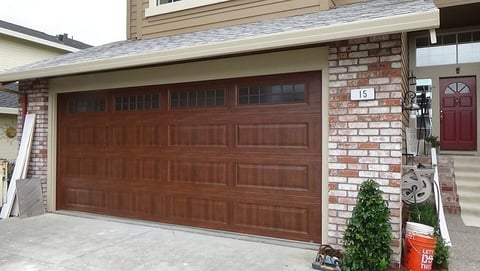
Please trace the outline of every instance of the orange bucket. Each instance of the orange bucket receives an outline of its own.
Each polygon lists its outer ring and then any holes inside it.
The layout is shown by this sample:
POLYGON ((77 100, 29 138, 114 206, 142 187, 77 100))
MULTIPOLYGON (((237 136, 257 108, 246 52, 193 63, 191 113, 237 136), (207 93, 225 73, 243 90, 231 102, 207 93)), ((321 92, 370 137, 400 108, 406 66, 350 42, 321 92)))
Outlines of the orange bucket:
POLYGON ((413 232, 407 232, 405 239, 405 258, 404 264, 405 268, 411 271, 431 271, 435 248, 436 241, 434 237, 413 232))

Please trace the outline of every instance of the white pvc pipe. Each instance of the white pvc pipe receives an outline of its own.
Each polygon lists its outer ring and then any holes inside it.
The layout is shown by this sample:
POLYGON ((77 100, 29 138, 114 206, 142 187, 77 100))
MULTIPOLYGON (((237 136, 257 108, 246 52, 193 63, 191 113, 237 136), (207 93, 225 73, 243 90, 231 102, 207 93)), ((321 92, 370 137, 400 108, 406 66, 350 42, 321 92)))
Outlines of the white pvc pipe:
POLYGON ((438 171, 438 163, 437 159, 436 148, 432 148, 431 150, 432 166, 434 169, 434 184, 435 182, 434 189, 434 194, 436 203, 437 211, 439 217, 440 231, 441 235, 444 240, 446 245, 451 247, 452 245, 447 226, 443 207, 443 203, 441 197, 440 185, 438 171))

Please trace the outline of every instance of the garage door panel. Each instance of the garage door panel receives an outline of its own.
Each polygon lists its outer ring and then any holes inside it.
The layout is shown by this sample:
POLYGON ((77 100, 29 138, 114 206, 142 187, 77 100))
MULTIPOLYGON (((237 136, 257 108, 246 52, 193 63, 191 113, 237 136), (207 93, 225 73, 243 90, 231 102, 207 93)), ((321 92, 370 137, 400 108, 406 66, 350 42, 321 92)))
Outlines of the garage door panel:
POLYGON ((300 207, 289 207, 278 205, 267 205, 259 203, 245 202, 237 202, 235 205, 233 221, 235 226, 246 228, 251 232, 268 230, 276 235, 283 233, 293 233, 303 235, 307 235, 309 231, 308 228, 309 222, 308 209, 300 207))
POLYGON ((269 188, 289 190, 291 189, 296 190, 308 190, 309 186, 309 167, 306 165, 289 165, 267 164, 237 163, 237 169, 236 186, 242 187, 261 188, 269 188))
POLYGON ((237 147, 268 147, 272 148, 276 147, 285 148, 306 148, 308 145, 308 124, 302 123, 277 123, 273 124, 243 124, 237 126, 237 147))
POLYGON ((193 222, 199 222, 205 225, 218 224, 222 224, 227 225, 228 223, 229 203, 225 200, 214 199, 194 198, 188 198, 187 205, 187 209, 190 213, 186 216, 193 222))
POLYGON ((179 183, 191 183, 213 185, 227 185, 227 178, 228 168, 226 162, 220 162, 192 160, 168 160, 168 182, 179 183))
POLYGON ((100 213, 109 214, 120 216, 143 219, 155 217, 162 217, 165 213, 163 207, 166 201, 164 196, 145 190, 138 191, 126 190, 115 190, 111 188, 109 189, 104 189, 107 191, 106 196, 106 205, 104 209, 100 211, 100 213))
POLYGON ((78 210, 93 209, 97 209, 102 210, 106 207, 105 197, 106 199, 105 191, 103 190, 88 188, 82 188, 71 187, 64 189, 63 193, 65 197, 65 204, 70 207, 74 208, 76 207, 81 209, 78 210))
POLYGON ((183 125, 171 125, 168 127, 169 135, 169 146, 180 146, 203 147, 227 147, 227 124, 219 125, 214 124, 210 125, 191 125, 185 124, 183 125))
POLYGON ((231 79, 193 84, 167 85, 92 92, 58 94, 57 208, 82 211, 221 230, 298 240, 321 242, 321 85, 319 72, 313 72, 248 79, 231 79), (246 102, 258 101, 258 104, 239 104, 239 88, 246 85, 246 102), (203 101, 208 95, 208 88, 217 90, 214 103, 203 101), (290 94, 290 86, 302 84, 301 93, 290 94), (266 88, 256 88, 252 82, 258 82, 266 88), (287 92, 277 94, 278 86, 287 92))

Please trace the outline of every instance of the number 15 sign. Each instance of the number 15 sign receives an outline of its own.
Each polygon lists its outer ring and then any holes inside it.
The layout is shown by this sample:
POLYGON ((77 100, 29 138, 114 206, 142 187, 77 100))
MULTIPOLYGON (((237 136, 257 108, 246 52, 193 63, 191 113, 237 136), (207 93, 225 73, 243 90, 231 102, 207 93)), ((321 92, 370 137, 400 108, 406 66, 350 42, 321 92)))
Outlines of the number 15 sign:
POLYGON ((374 88, 363 88, 359 89, 352 89, 351 92, 351 99, 352 101, 363 100, 374 100, 375 98, 375 92, 374 88))

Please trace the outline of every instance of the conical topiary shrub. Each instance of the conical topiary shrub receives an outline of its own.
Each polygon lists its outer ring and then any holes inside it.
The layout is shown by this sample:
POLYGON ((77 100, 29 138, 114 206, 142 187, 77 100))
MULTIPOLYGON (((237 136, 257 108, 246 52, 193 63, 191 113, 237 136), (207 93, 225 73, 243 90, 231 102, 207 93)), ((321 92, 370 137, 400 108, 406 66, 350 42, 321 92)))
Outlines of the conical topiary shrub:
POLYGON ((363 183, 360 187, 357 199, 357 204, 353 210, 352 216, 347 225, 347 228, 344 234, 343 239, 345 250, 343 261, 342 271, 382 271, 387 269, 392 251, 390 247, 392 239, 392 229, 389 222, 390 214, 387 201, 383 200, 379 186, 374 180, 369 179, 363 183))

